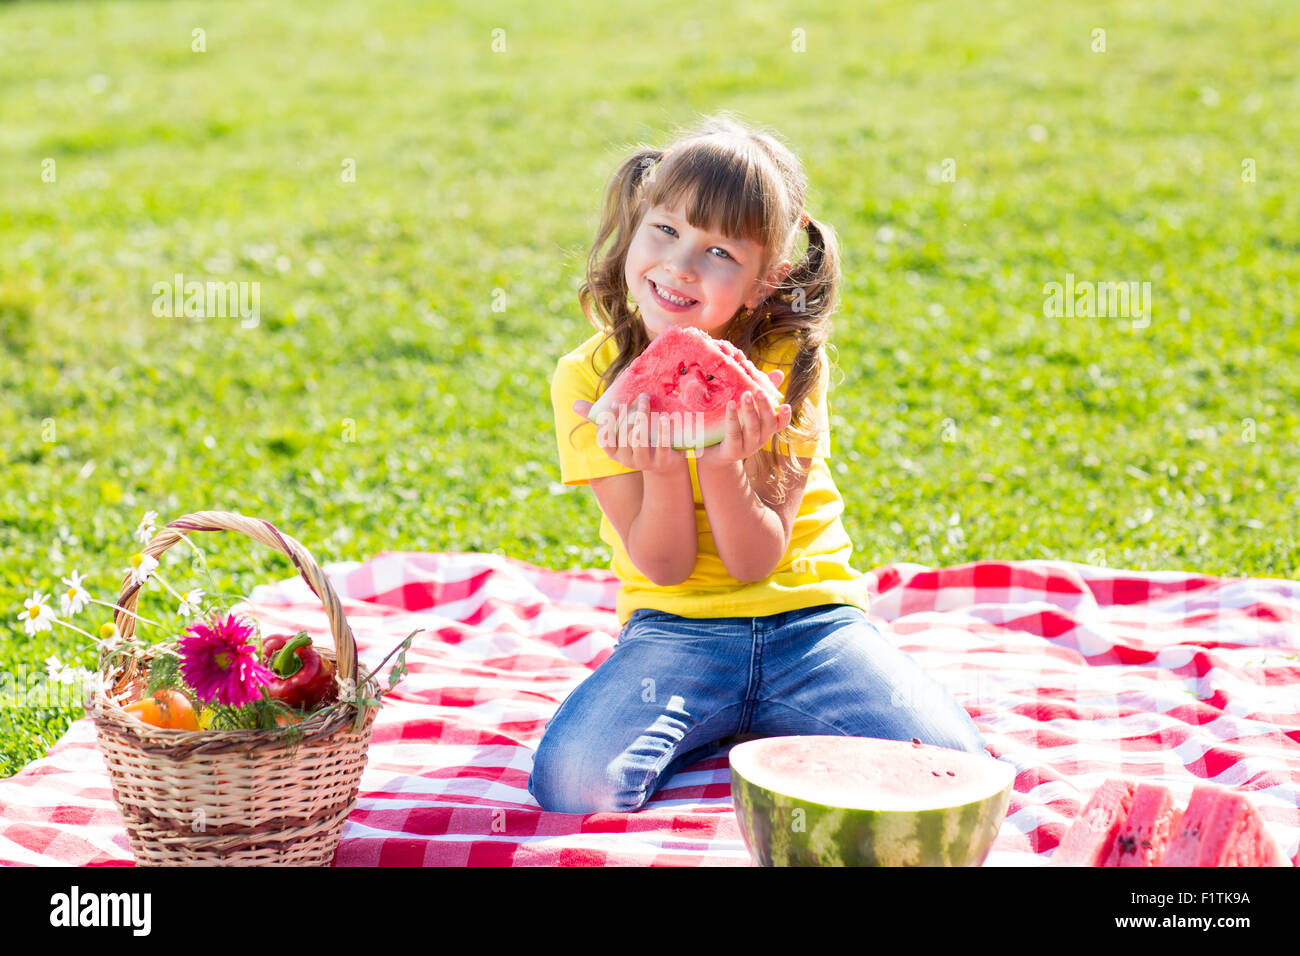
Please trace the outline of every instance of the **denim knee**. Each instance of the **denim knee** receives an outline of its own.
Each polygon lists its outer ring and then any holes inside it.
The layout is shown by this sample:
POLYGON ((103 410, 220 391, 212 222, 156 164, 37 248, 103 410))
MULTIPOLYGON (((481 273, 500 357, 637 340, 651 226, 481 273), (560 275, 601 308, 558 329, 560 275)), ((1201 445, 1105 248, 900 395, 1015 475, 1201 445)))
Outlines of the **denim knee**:
POLYGON ((632 767, 621 761, 606 762, 578 746, 544 737, 534 755, 533 767, 529 777, 528 790, 544 811, 583 814, 602 812, 631 812, 641 809, 653 793, 657 775, 655 771, 632 767))

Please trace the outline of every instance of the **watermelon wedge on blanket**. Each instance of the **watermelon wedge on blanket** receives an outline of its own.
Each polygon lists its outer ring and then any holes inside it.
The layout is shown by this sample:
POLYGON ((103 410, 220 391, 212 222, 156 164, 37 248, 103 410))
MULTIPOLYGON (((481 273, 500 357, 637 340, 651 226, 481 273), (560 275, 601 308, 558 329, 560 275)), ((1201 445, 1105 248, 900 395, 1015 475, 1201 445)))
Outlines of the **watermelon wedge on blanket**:
POLYGON ((1268 832, 1253 805, 1244 794, 1205 783, 1195 789, 1171 841, 1159 864, 1164 867, 1191 867, 1284 866, 1288 865, 1276 842, 1268 832))
POLYGON ((1137 785, 1130 810, 1116 834, 1113 846, 1103 865, 1124 867, 1139 866, 1154 866, 1162 857, 1180 819, 1181 811, 1168 787, 1159 784, 1143 782, 1137 785))
POLYGON ((1136 786, 1131 780, 1107 779, 1084 806, 1054 852, 1050 861, 1052 865, 1085 866, 1102 866, 1109 857, 1116 838, 1133 805, 1136 786))
POLYGON ((665 415, 674 448, 701 448, 720 443, 725 436, 727 401, 738 401, 747 391, 774 408, 780 403, 780 394, 769 378, 758 370, 742 351, 728 341, 714 339, 702 330, 688 327, 672 327, 659 334, 635 361, 631 362, 590 409, 587 418, 599 425, 615 404, 630 405, 643 393, 649 396, 650 427, 645 440, 656 444, 657 424, 665 415))
POLYGON ((835 736, 789 736, 753 740, 736 745, 730 753, 732 799, 742 835, 753 859, 763 866, 842 865, 883 866, 978 866, 984 861, 1006 814, 1015 777, 1013 766, 986 756, 923 744, 871 738, 835 736))

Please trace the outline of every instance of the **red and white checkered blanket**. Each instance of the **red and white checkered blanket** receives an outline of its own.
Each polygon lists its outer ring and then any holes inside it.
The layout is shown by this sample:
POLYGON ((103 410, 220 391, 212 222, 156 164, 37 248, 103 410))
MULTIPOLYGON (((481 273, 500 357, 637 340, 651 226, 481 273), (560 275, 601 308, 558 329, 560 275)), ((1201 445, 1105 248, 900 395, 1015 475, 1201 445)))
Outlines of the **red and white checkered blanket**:
MULTIPOLYGON (((1123 572, 1060 561, 982 562, 941 569, 894 563, 872 571, 872 619, 949 688, 973 715, 993 753, 1018 768, 1012 804, 986 865, 1042 865, 1087 796, 1109 775, 1160 780, 1185 802, 1196 782, 1206 779, 1247 792, 1289 859, 1295 857, 1300 836, 1300 582, 1271 579, 1229 579, 1177 572, 1123 572)), ((526 790, 533 752, 548 719, 566 694, 610 654, 617 632, 614 577, 603 571, 554 572, 490 554, 385 553, 369 561, 327 566, 358 641, 363 663, 374 663, 406 634, 423 626, 407 657, 410 672, 379 713, 357 802, 335 858, 338 865, 745 865, 750 863, 731 810, 727 759, 717 756, 679 773, 640 813, 579 816, 541 812, 526 790)), ((129 864, 131 857, 89 721, 82 719, 42 758, 0 784, 0 864, 129 864)), ((325 613, 301 578, 256 589, 249 610, 265 627, 306 629, 328 642, 325 613)))

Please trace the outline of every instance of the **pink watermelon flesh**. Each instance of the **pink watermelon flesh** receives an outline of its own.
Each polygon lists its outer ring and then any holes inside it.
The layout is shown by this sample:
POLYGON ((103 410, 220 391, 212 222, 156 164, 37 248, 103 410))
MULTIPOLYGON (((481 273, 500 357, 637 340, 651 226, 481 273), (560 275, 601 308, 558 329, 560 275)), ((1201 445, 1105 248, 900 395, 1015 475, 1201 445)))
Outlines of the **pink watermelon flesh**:
POLYGON ((1139 783, 1134 794, 1132 807, 1117 833, 1110 853, 1105 861, 1104 866, 1154 866, 1161 858, 1181 816, 1181 812, 1168 788, 1160 784, 1139 783))
POLYGON ((1015 779, 1008 766, 989 757, 920 743, 857 737, 821 736, 789 736, 765 739, 744 750, 733 750, 735 765, 754 778, 779 785, 789 795, 851 809, 916 811, 950 806, 988 795, 991 780, 994 792, 1015 779))
POLYGON ((1286 862, 1276 843, 1268 832, 1253 805, 1242 793, 1207 784, 1196 787, 1168 848, 1158 864, 1165 867, 1285 866, 1286 862))
POLYGON ((1062 839, 1051 859, 1052 865, 1102 866, 1109 856, 1117 834, 1132 807, 1136 786, 1130 781, 1119 779, 1107 779, 1091 797, 1062 839))
POLYGON ((643 394, 649 395, 650 428, 647 438, 657 444, 654 426, 661 416, 667 416, 674 448, 701 448, 720 443, 725 436, 727 401, 738 401, 747 391, 774 408, 780 403, 780 394, 768 377, 759 371, 740 350, 728 342, 716 340, 698 328, 671 327, 658 335, 640 356, 625 369, 591 408, 587 418, 600 426, 602 416, 613 411, 613 405, 631 405, 643 394))

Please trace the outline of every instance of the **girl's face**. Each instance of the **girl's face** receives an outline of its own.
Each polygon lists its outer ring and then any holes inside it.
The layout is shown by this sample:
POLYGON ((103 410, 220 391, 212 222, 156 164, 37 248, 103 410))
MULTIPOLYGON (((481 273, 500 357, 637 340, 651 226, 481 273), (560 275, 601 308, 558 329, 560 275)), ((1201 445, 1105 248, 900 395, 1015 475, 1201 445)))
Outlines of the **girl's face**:
POLYGON ((751 241, 731 238, 689 225, 682 210, 653 206, 646 212, 632 239, 626 258, 625 276, 630 294, 637 304, 651 340, 672 325, 696 327, 713 335, 729 322, 742 305, 752 308, 761 301, 765 288, 759 276, 763 249, 751 241))

